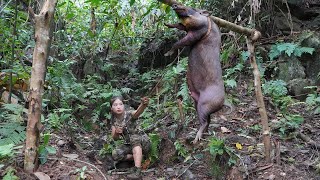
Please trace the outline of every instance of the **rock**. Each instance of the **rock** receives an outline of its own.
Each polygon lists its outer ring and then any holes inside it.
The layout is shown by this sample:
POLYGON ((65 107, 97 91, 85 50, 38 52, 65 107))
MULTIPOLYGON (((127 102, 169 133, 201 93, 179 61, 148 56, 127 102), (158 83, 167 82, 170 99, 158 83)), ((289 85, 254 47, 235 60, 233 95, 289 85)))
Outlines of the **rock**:
POLYGON ((182 179, 187 180, 191 180, 195 179, 195 177, 193 173, 188 169, 185 171, 184 167, 183 170, 182 168, 180 174, 183 173, 182 177, 181 175, 182 179))
POLYGON ((59 140, 57 143, 58 146, 62 146, 66 144, 66 142, 62 140, 59 140))
POLYGON ((310 93, 311 93, 311 89, 306 89, 305 87, 312 85, 311 80, 307 79, 303 79, 299 78, 298 79, 294 79, 289 81, 287 86, 288 88, 289 94, 295 97, 296 99, 301 100, 305 100, 307 98, 307 94, 310 93))
MULTIPOLYGON (((0 101, 2 101, 6 103, 8 103, 9 97, 9 92, 8 91, 4 91, 1 96, 1 100, 0 101)), ((17 96, 13 94, 12 95, 11 100, 11 104, 18 104, 19 100, 17 96)))
MULTIPOLYGON (((275 25, 279 30, 284 31, 290 32, 291 30, 291 24, 289 22, 287 18, 284 18, 282 13, 277 13, 275 16, 275 25)), ((300 20, 293 16, 292 19, 292 25, 293 31, 299 31, 303 30, 301 28, 302 24, 300 20)))
MULTIPOLYGON (((164 67, 169 64, 173 62, 176 58, 179 52, 175 52, 172 56, 164 56, 165 53, 170 50, 172 46, 183 34, 181 33, 177 33, 177 34, 170 37, 163 38, 163 32, 157 32, 159 33, 155 34, 153 39, 149 39, 143 43, 140 49, 140 55, 138 61, 138 68, 140 72, 146 72, 146 71, 151 69, 164 67)), ((186 47, 183 51, 182 56, 187 56, 188 51, 190 51, 186 47)))
POLYGON ((173 168, 167 168, 166 171, 167 173, 170 177, 175 176, 175 173, 173 168))
POLYGON ((303 78, 302 79, 306 77, 306 75, 304 71, 305 70, 300 61, 294 56, 289 57, 285 56, 280 56, 279 60, 280 62, 278 66, 279 67, 278 78, 286 82, 287 83, 291 80, 299 78, 303 78))
POLYGON ((52 178, 48 177, 50 176, 42 172, 35 172, 34 175, 36 176, 41 180, 49 180, 52 178))
MULTIPOLYGON (((312 55, 308 54, 303 54, 300 59, 300 62, 301 60, 303 66, 304 66, 307 78, 311 79, 312 80, 312 84, 315 85, 320 84, 319 72, 320 66, 320 33, 318 33, 306 32, 305 39, 301 42, 301 46, 307 47, 311 47, 315 49, 315 50, 312 55)), ((319 19, 320 21, 320 16, 319 19)))
MULTIPOLYGON (((311 29, 316 28, 320 26, 320 10, 319 12, 320 1, 318 0, 287 0, 290 10, 291 17, 293 21, 293 26, 295 26, 296 19, 300 21, 300 26, 304 28, 308 28, 311 29)), ((282 10, 283 11, 287 11, 287 7, 286 4, 281 2, 281 5, 279 2, 278 4, 282 10)), ((282 14, 282 18, 286 20, 288 19, 287 17, 283 17, 283 15, 282 14)))
POLYGON ((286 175, 286 173, 282 172, 281 171, 280 176, 285 177, 286 175))
POLYGON ((77 154, 62 154, 62 156, 70 159, 76 159, 80 156, 77 154))
POLYGON ((273 174, 272 174, 267 177, 265 178, 268 180, 273 180, 277 177, 273 174))

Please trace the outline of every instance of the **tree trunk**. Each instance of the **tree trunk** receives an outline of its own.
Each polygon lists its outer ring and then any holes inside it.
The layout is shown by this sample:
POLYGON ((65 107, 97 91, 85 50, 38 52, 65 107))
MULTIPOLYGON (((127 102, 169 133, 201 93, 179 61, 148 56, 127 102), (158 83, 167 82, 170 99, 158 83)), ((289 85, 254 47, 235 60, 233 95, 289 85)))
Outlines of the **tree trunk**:
POLYGON ((17 18, 18 10, 17 8, 18 4, 18 0, 15 0, 15 5, 14 22, 12 36, 13 37, 11 49, 12 52, 11 57, 11 61, 9 63, 10 68, 9 81, 9 91, 8 102, 10 105, 12 98, 11 100, 12 96, 13 80, 13 72, 12 74, 13 67, 13 63, 15 59, 14 54, 15 56, 15 42, 17 34, 16 32, 17 18))
POLYGON ((34 18, 35 24, 35 46, 33 56, 33 60, 31 76, 30 83, 30 91, 28 99, 29 103, 28 120, 26 136, 26 145, 25 152, 24 167, 25 171, 30 172, 34 172, 38 167, 38 153, 40 130, 39 128, 41 115, 42 105, 42 101, 43 87, 45 78, 46 70, 46 63, 49 53, 49 47, 50 47, 52 32, 51 34, 54 13, 57 0, 46 0, 39 15, 35 15, 31 9, 29 9, 31 14, 34 18))
POLYGON ((95 8, 93 7, 91 7, 91 16, 90 29, 93 35, 96 35, 96 28, 97 24, 95 14, 95 8))

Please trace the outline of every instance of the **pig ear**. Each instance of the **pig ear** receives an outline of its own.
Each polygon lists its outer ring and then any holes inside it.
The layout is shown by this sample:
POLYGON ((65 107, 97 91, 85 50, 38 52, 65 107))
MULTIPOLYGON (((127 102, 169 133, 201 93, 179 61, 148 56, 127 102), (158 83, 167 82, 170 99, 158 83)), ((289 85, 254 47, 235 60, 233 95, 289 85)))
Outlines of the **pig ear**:
POLYGON ((211 12, 206 10, 199 10, 199 12, 200 14, 208 17, 209 15, 210 17, 211 12))

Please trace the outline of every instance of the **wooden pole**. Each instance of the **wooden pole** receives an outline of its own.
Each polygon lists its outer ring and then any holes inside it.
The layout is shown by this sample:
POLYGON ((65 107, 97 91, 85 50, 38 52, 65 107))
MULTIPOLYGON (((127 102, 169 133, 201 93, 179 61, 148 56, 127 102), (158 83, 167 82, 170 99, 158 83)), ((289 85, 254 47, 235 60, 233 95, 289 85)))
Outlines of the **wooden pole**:
POLYGON ((266 111, 262 93, 261 86, 260 73, 256 61, 253 42, 247 38, 247 45, 250 55, 249 57, 251 65, 253 68, 254 80, 255 92, 256 96, 257 104, 261 118, 262 131, 263 143, 264 141, 265 155, 266 160, 269 164, 271 162, 270 151, 271 153, 271 148, 270 131, 267 114, 266 111))
MULTIPOLYGON (((241 34, 245 34, 246 36, 250 37, 250 39, 254 41, 258 40, 261 36, 261 33, 255 29, 252 29, 241 26, 238 25, 225 20, 214 16, 210 16, 210 17, 218 26, 223 27, 232 31, 237 32, 241 34)), ((184 5, 182 3, 172 0, 157 0, 159 1, 170 6, 174 4, 184 5)))

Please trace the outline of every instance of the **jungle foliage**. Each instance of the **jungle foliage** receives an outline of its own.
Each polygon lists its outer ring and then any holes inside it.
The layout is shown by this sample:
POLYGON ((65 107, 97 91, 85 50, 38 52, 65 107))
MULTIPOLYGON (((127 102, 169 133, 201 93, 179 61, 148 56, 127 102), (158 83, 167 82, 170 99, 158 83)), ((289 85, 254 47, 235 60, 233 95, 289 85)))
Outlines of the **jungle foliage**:
MULTIPOLYGON (((144 73, 140 73, 135 65, 139 56, 139 49, 146 39, 152 38, 156 32, 164 31, 163 36, 170 38, 173 32, 165 28, 164 23, 177 22, 177 17, 169 7, 156 1, 114 0, 105 1, 99 0, 74 1, 70 0, 60 0, 57 5, 51 51, 47 64, 46 82, 43 103, 43 114, 41 121, 45 126, 40 151, 42 164, 46 162, 48 154, 55 153, 55 149, 48 145, 50 134, 64 129, 71 132, 83 131, 88 132, 94 130, 94 125, 104 129, 108 127, 110 99, 114 95, 122 94, 134 104, 139 101, 140 97, 147 95, 151 97, 150 105, 140 118, 142 129, 147 130, 152 129, 158 120, 168 115, 179 125, 180 116, 176 101, 177 97, 182 97, 185 116, 184 127, 195 118, 195 110, 188 92, 185 75, 187 68, 187 58, 182 58, 162 69, 153 69, 144 73)), ((33 23, 27 11, 28 4, 35 9, 39 9, 39 5, 32 1, 18 1, 17 5, 12 1, 5 2, 1 1, 0 12, 0 92, 3 93, 12 84, 14 97, 21 105, 7 104, 3 99, 0 108, 0 160, 14 156, 15 151, 25 139, 25 131, 27 111, 26 107, 28 90, 25 86, 31 77, 32 51, 35 45, 33 23)), ((257 50, 256 56, 262 76, 264 94, 272 99, 273 103, 279 110, 280 123, 272 129, 278 131, 283 135, 298 128, 303 121, 303 116, 289 112, 287 107, 295 103, 294 99, 289 96, 286 83, 278 79, 266 78, 267 66, 277 59, 281 55, 300 57, 304 54, 313 54, 314 48, 301 46, 300 41, 289 41, 287 42, 275 42, 267 49, 257 50)), ((235 38, 223 36, 224 41, 221 53, 221 61, 224 68, 224 79, 226 89, 230 92, 235 92, 239 84, 238 80, 252 72, 248 62, 248 53, 244 47, 245 43, 245 38, 239 35, 235 38)), ((227 154, 231 157, 228 163, 234 166, 236 157, 231 147, 227 147, 223 140, 213 137, 208 144, 208 149, 214 160, 219 155, 227 154)), ((218 7, 228 5, 234 1, 197 1, 183 0, 185 4, 210 10, 214 15, 224 15, 218 7)), ((314 87, 308 87, 313 90, 309 95, 306 102, 309 108, 315 112, 320 112, 320 97, 314 87)), ((152 151, 149 158, 154 163, 159 157, 159 146, 161 139, 156 131, 149 134, 152 140, 152 151)), ((178 141, 174 141, 177 155, 187 159, 190 152, 178 141)), ((243 26, 251 27, 262 22, 270 20, 270 16, 262 13, 258 16, 264 15, 263 21, 247 22, 243 26)), ((104 146, 100 153, 110 153, 114 145, 110 144, 104 146)), ((242 102, 230 93, 227 99, 236 104, 242 102)), ((248 94, 254 95, 253 83, 249 81, 248 94)), ((240 20, 245 14, 239 14, 240 20)))

